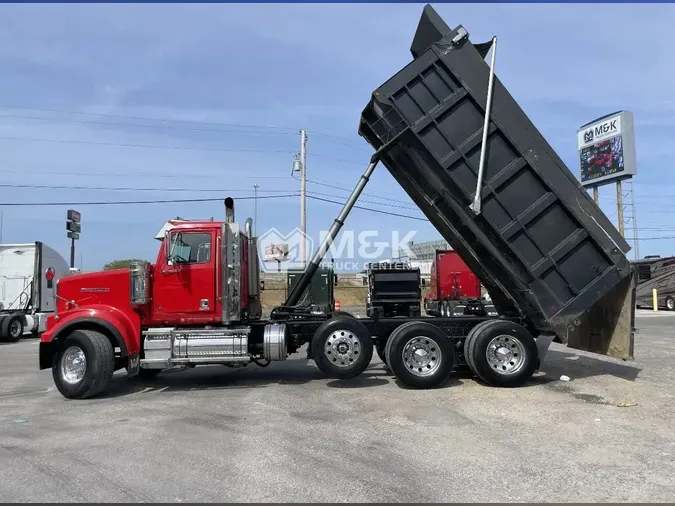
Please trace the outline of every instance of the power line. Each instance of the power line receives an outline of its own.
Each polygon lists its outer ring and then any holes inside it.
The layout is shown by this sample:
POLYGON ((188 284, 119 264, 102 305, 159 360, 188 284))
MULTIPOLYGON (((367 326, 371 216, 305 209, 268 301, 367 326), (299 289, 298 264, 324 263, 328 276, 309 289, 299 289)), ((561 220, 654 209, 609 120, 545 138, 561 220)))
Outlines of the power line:
MULTIPOLYGON (((336 189, 342 191, 351 192, 352 189, 337 185, 306 178, 306 181, 309 183, 331 188, 336 189)), ((371 196, 376 198, 380 198, 389 202, 396 202, 404 204, 408 204, 407 202, 400 200, 394 199, 387 197, 381 197, 380 195, 373 193, 364 191, 363 194, 371 196)), ((396 194, 389 192, 378 192, 382 195, 396 195, 396 194)), ((294 179, 299 180, 294 174, 291 175, 294 179)), ((416 207, 408 206, 408 208, 412 209, 416 209, 416 207)))
MULTIPOLYGON (((64 185, 9 183, 0 183, 0 188, 19 188, 42 189, 81 190, 122 191, 183 192, 219 192, 223 193, 232 192, 250 192, 252 190, 207 188, 173 188, 141 187, 101 186, 64 185)), ((418 208, 408 205, 396 205, 391 202, 395 202, 407 204, 403 201, 364 192, 364 195, 370 195, 387 201, 386 206, 415 210, 418 208)), ((260 192, 273 193, 287 191, 290 189, 261 189, 260 192)), ((312 181, 313 184, 318 184, 345 191, 352 191, 335 185, 324 184, 312 181)), ((332 195, 324 193, 311 191, 317 195, 332 196, 332 195)), ((378 205, 385 205, 381 202, 366 201, 362 201, 378 205)), ((275 179, 288 179, 285 177, 278 177, 275 179)), ((125 176, 118 173, 117 176, 125 176)), ((251 178, 257 179, 254 175, 251 178)), ((132 176, 135 174, 128 174, 127 175, 132 176)), ((81 175, 88 175, 84 173, 81 175)))
MULTIPOLYGON (((119 147, 147 148, 158 149, 192 150, 201 151, 234 152, 263 153, 280 153, 293 155, 295 152, 291 150, 253 149, 229 148, 202 147, 190 146, 175 146, 143 144, 119 143, 114 143, 98 141, 92 141, 34 138, 22 137, 0 136, 0 140, 6 140, 66 144, 93 145, 119 147)), ((308 153, 309 155, 323 158, 342 163, 353 164, 362 164, 353 160, 347 160, 316 153, 308 153)))
MULTIPOLYGON (((74 190, 89 190, 112 191, 126 191, 133 192, 137 191, 148 192, 204 192, 233 193, 244 192, 251 193, 252 190, 237 189, 199 188, 154 188, 120 187, 86 186, 56 185, 28 184, 14 184, 0 183, 0 187, 11 188, 51 189, 74 190)), ((258 192, 276 193, 280 192, 289 191, 289 189, 259 189, 258 192)), ((387 202, 387 206, 408 209, 415 209, 409 206, 397 206, 387 202)), ((325 196, 331 196, 330 194, 318 192, 310 191, 308 193, 325 196)), ((384 205, 383 203, 365 200, 360 201, 377 205, 384 205)))
MULTIPOLYGON (((27 174, 38 175, 45 175, 49 176, 56 175, 72 176, 103 177, 139 177, 166 178, 179 178, 184 179, 188 176, 190 179, 201 178, 223 178, 223 174, 197 174, 189 173, 189 176, 184 173, 178 174, 169 174, 157 172, 129 172, 125 173, 119 172, 107 172, 101 173, 81 172, 40 171, 3 171, 3 174, 18 174, 23 175, 27 174)), ((260 176, 256 175, 246 176, 234 176, 226 175, 227 179, 282 179, 287 180, 289 176, 260 176)))
POLYGON ((242 134, 282 135, 295 135, 295 132, 275 131, 270 131, 242 130, 236 127, 209 128, 193 127, 186 125, 168 125, 164 124, 154 125, 105 121, 81 120, 70 118, 55 118, 35 116, 4 114, 0 114, 0 118, 6 118, 25 119, 56 122, 64 122, 80 124, 92 124, 106 126, 115 126, 132 127, 156 129, 181 129, 195 132, 234 132, 242 134))
MULTIPOLYGON (((281 134, 296 135, 299 128, 293 127, 283 127, 267 125, 243 124, 207 121, 135 116, 104 113, 87 112, 59 109, 30 107, 5 104, 0 104, 0 108, 14 109, 43 112, 90 116, 106 118, 127 119, 137 121, 154 121, 162 123, 175 123, 193 125, 220 126, 226 129, 193 129, 207 131, 232 131, 227 129, 241 128, 265 130, 287 130, 283 132, 275 132, 281 134)), ((69 118, 42 118, 44 117, 3 114, 0 116, 28 119, 54 121, 63 121, 79 123, 90 123, 106 125, 115 125, 111 122, 95 122, 87 120, 80 120, 69 118)), ((341 140, 349 142, 354 142, 345 137, 312 130, 308 131, 314 136, 323 138, 332 143, 363 151, 369 151, 368 149, 334 141, 329 139, 341 140)), ((153 128, 160 125, 142 125, 125 123, 118 126, 144 127, 153 128)), ((175 126, 161 125, 166 128, 176 128, 175 126)), ((250 131, 244 133, 259 133, 250 131)))
MULTIPOLYGON (((17 203, 0 203, 0 207, 7 206, 18 207, 41 206, 87 206, 110 205, 128 205, 172 203, 186 203, 209 202, 221 202, 225 199, 221 198, 185 199, 149 200, 121 201, 99 201, 77 202, 35 202, 27 203, 23 202, 17 203)), ((267 199, 298 197, 298 193, 294 194, 278 195, 248 196, 238 197, 238 200, 267 199)))
POLYGON ((0 108, 31 110, 45 112, 101 117, 136 120, 141 121, 148 121, 169 122, 200 125, 206 125, 221 126, 235 128, 248 128, 271 129, 287 130, 292 131, 295 135, 296 128, 265 125, 250 125, 199 120, 194 120, 146 117, 105 113, 87 112, 82 112, 70 110, 47 108, 41 108, 4 104, 0 104, 0 108))
POLYGON ((0 136, 1 140, 11 140, 35 142, 78 144, 123 147, 147 148, 170 149, 211 151, 228 152, 249 152, 272 153, 278 153, 293 154, 293 151, 287 150, 253 149, 227 148, 202 147, 182 146, 168 146, 144 144, 114 143, 95 141, 87 141, 71 140, 17 137, 0 136))
MULTIPOLYGON (((429 222, 426 218, 410 216, 397 213, 364 207, 363 206, 353 205, 354 208, 368 211, 391 216, 429 222)), ((321 201, 340 205, 344 205, 346 203, 333 200, 308 195, 307 197, 312 199, 321 201)))
MULTIPOLYGON (((198 188, 154 188, 122 187, 86 186, 56 185, 26 184, 14 184, 0 183, 0 187, 17 188, 46 189, 81 190, 121 191, 144 191, 167 192, 218 192, 222 193, 233 192, 254 192, 251 190, 238 189, 198 188)), ((289 191, 289 189, 269 189, 265 190, 257 190, 260 192, 275 193, 289 191)))

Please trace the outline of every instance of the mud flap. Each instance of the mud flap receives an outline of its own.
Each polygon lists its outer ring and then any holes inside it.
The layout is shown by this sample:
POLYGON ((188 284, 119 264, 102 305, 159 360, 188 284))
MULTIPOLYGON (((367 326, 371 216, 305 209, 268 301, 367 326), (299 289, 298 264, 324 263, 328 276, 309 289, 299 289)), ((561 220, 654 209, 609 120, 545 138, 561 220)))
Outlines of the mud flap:
POLYGON ((140 363, 140 358, 139 354, 133 354, 128 357, 127 372, 127 377, 131 378, 139 373, 140 363))
POLYGON ((634 276, 628 276, 613 288, 588 311, 574 320, 567 328, 566 341, 567 347, 605 355, 625 360, 633 360, 634 344, 635 301, 636 292, 634 276))

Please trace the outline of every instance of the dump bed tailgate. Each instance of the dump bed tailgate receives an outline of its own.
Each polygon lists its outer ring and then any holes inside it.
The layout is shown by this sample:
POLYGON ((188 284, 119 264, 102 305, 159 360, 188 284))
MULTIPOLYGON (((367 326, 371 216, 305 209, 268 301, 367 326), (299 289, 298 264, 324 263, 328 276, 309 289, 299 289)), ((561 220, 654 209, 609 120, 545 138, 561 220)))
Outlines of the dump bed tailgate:
POLYGON ((495 75, 482 190, 482 210, 478 215, 470 208, 476 189, 490 68, 484 59, 490 45, 473 45, 463 27, 451 30, 429 6, 425 7, 411 50, 415 59, 376 90, 363 112, 359 132, 378 152, 378 157, 423 213, 486 286, 500 314, 523 315, 540 334, 552 333, 571 347, 632 359, 633 271, 625 254, 630 247, 568 169, 495 75))

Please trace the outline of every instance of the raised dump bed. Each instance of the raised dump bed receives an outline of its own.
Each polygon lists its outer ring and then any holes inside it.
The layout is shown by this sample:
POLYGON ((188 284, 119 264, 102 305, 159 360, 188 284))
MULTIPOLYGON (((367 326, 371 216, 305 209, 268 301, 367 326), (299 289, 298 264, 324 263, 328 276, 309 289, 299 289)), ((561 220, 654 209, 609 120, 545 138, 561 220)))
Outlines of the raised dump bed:
POLYGON ((569 170, 495 75, 482 186, 481 209, 477 212, 471 207, 476 193, 490 70, 485 58, 492 44, 473 44, 463 26, 451 30, 428 4, 424 10, 411 47, 414 60, 374 91, 371 100, 362 113, 359 132, 378 152, 378 157, 421 210, 489 290, 499 314, 525 317, 540 335, 554 336, 571 347, 628 359, 633 355, 634 284, 632 267, 625 255, 631 248, 569 170))

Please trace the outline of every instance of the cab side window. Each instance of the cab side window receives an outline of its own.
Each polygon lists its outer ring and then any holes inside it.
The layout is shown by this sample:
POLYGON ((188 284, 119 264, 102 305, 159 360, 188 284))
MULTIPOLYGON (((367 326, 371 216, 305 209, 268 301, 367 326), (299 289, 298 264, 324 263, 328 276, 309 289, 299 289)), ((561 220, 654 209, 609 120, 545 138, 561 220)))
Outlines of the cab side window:
POLYGON ((208 263, 211 258, 211 233, 185 232, 179 232, 171 235, 170 252, 170 259, 172 264, 193 264, 208 263))

